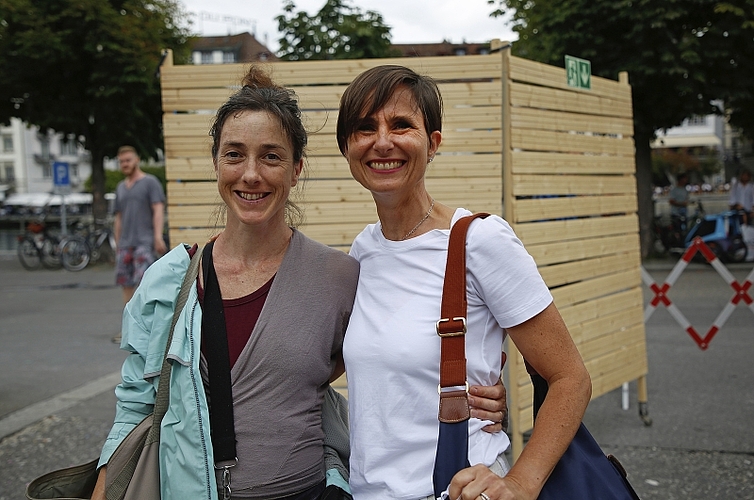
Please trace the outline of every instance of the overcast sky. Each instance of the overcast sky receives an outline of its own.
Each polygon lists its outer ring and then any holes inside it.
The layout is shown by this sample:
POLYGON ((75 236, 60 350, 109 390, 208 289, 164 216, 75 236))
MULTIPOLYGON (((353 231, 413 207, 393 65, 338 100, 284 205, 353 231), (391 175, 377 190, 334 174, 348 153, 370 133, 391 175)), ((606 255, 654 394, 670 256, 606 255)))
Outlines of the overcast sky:
MULTIPOLYGON (((467 42, 486 42, 494 38, 505 40, 515 40, 515 36, 502 19, 488 17, 494 6, 487 5, 487 0, 351 0, 350 4, 364 11, 371 10, 379 12, 391 30, 393 43, 437 43, 445 39, 454 43, 467 42)), ((232 34, 248 31, 256 34, 257 39, 264 43, 273 51, 277 51, 279 34, 274 18, 282 13, 283 0, 180 0, 188 12, 193 13, 193 31, 206 36, 232 34)), ((296 11, 304 10, 312 16, 322 8, 326 0, 295 0, 296 11)))

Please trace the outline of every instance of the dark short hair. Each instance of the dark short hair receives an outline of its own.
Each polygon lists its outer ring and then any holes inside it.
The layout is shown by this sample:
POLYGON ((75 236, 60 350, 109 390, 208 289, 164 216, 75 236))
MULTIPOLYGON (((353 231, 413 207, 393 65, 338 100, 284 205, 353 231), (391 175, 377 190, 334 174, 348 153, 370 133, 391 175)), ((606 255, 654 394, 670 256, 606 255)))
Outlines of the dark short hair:
POLYGON ((398 65, 382 65, 370 69, 357 76, 345 91, 341 99, 336 131, 338 145, 341 153, 345 154, 348 139, 355 133, 359 124, 364 118, 373 114, 384 106, 399 86, 407 86, 418 108, 422 113, 427 134, 442 130, 442 98, 437 84, 431 77, 420 75, 411 69, 398 65))

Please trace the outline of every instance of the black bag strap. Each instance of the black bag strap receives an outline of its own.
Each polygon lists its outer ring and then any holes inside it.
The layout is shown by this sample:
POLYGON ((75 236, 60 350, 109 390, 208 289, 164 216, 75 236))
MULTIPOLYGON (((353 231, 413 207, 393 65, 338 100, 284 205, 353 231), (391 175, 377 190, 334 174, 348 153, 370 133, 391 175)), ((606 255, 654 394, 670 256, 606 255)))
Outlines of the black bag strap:
POLYGON ((236 441, 234 424, 229 352, 222 298, 212 259, 213 241, 205 246, 203 253, 202 264, 204 283, 202 334, 204 341, 204 352, 208 367, 210 403, 209 407, 211 435, 214 452, 214 459, 216 466, 222 462, 236 460, 236 441))

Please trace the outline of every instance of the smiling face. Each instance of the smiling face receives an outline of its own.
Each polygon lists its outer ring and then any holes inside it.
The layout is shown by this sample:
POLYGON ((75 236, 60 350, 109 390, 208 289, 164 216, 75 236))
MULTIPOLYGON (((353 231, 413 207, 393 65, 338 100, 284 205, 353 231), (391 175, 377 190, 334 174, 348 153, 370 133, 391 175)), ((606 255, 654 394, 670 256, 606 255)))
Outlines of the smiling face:
POLYGON ((303 159, 295 161, 291 142, 285 133, 278 118, 264 111, 244 111, 228 116, 222 128, 217 154, 214 161, 219 193, 228 208, 228 228, 238 224, 257 227, 285 224, 285 208, 291 188, 296 185, 303 165, 303 159))
POLYGON ((438 130, 428 134, 425 128, 423 116, 407 87, 399 86, 383 107, 370 116, 363 117, 358 123, 353 134, 348 138, 344 154, 348 161, 353 177, 376 197, 383 195, 397 195, 402 198, 423 191, 424 176, 429 159, 433 158, 441 141, 441 134, 438 130))

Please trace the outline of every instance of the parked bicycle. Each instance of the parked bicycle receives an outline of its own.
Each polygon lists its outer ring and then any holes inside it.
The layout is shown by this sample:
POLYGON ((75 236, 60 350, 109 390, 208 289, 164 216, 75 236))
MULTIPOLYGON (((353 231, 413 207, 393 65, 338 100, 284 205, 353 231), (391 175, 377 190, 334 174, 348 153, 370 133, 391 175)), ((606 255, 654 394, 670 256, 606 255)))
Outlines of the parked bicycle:
POLYGON ((114 263, 116 246, 113 230, 108 222, 97 220, 94 225, 80 226, 73 234, 62 241, 60 247, 60 254, 63 267, 70 271, 79 271, 83 269, 91 262, 97 262, 103 259, 110 263, 114 263))
POLYGON ((17 249, 17 254, 23 267, 28 270, 34 270, 42 266, 49 269, 57 269, 61 268, 60 250, 59 246, 60 242, 60 238, 58 234, 51 232, 45 222, 46 213, 44 211, 38 220, 27 222, 26 231, 23 235, 18 236, 19 243, 17 249))

